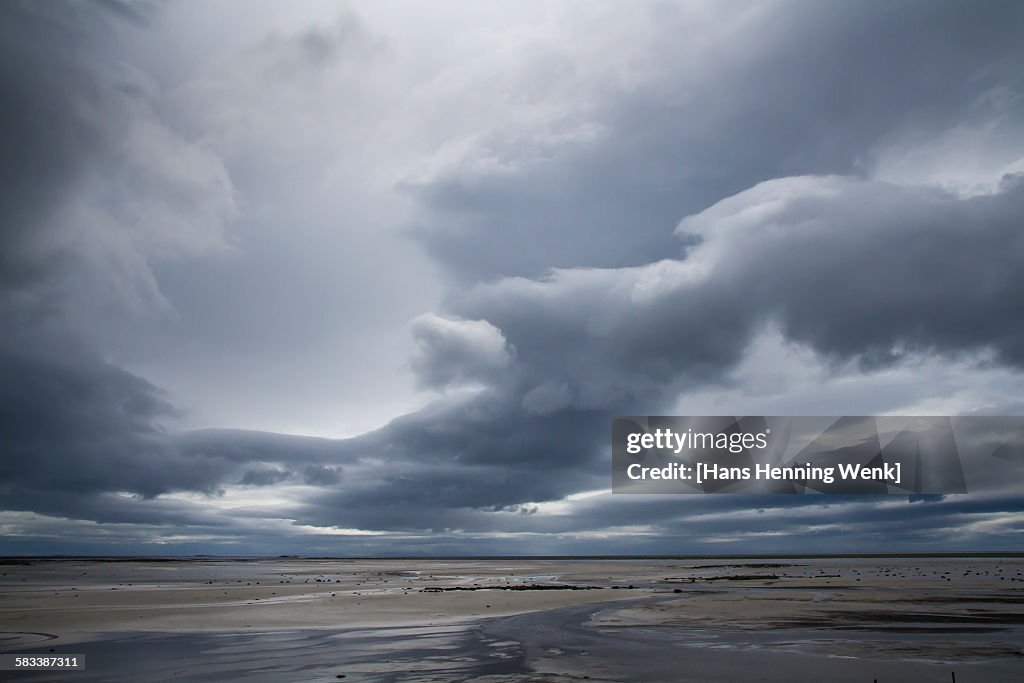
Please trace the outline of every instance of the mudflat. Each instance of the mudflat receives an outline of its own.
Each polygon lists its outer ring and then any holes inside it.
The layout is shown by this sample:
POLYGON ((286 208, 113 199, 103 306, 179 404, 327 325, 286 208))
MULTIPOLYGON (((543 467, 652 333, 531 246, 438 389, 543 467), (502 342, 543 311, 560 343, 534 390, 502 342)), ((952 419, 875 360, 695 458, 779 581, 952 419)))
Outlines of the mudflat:
POLYGON ((1018 557, 890 558, 627 559, 360 560, 350 559, 0 559, 0 649, 5 653, 86 653, 85 672, 11 674, 24 680, 334 680, 510 680, 877 681, 909 679, 966 682, 1024 679, 1024 560, 1018 557))

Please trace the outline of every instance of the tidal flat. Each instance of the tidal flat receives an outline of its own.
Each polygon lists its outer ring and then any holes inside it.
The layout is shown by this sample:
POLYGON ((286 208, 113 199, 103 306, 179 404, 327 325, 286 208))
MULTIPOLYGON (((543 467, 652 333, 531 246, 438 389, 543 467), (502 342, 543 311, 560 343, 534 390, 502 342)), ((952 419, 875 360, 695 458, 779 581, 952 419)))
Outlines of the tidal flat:
POLYGON ((206 558, 0 559, 0 651, 9 654, 86 654, 86 671, 7 673, 11 680, 127 681, 145 680, 348 681, 871 681, 976 682, 1024 680, 1024 557, 817 557, 725 559, 405 559, 206 558))

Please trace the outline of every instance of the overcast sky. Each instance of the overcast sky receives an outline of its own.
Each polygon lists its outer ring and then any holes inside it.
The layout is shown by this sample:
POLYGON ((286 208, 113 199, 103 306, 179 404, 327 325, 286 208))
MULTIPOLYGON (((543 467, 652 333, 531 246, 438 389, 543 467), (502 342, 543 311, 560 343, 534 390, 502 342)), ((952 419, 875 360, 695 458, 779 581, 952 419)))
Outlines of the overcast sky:
POLYGON ((455 554, 707 553, 1024 550, 1024 464, 1001 482, 945 498, 794 496, 637 496, 610 494, 610 418, 615 415, 1024 415, 1024 2, 613 1, 269 2, 234 0, 8 2, 0 13, 0 553, 455 554))

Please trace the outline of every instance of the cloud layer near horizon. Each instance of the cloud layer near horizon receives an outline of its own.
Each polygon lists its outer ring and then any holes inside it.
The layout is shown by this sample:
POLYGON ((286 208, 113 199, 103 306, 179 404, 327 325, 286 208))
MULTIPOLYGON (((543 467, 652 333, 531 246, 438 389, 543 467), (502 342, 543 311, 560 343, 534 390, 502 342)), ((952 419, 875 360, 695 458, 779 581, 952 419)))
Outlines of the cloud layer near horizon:
POLYGON ((310 4, 281 25, 265 7, 234 28, 233 49, 202 47, 186 61, 173 8, 126 15, 98 6, 6 4, 4 129, 0 317, 8 333, 0 347, 0 500, 6 552, 120 552, 373 553, 772 552, 808 550, 842 532, 842 552, 873 547, 883 530, 902 549, 1014 548, 1024 495, 1012 480, 941 501, 719 497, 649 498, 608 494, 608 420, 615 414, 829 413, 1020 413, 1024 348, 1024 88, 1021 8, 939 3, 822 7, 815 3, 781 2, 727 10, 712 4, 562 6, 555 14, 482 20, 453 7, 449 20, 473 36, 451 47, 407 23, 404 9, 354 8, 338 17, 310 4), (349 438, 319 438, 276 433, 283 424, 334 412, 349 438), (245 416, 199 430, 192 414, 245 416))

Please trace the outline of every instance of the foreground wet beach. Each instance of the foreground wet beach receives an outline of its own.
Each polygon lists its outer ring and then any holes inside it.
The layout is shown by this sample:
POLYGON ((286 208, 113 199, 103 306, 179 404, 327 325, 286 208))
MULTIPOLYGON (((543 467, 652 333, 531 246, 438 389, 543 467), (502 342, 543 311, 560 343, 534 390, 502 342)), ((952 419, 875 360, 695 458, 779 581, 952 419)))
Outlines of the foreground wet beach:
POLYGON ((810 681, 949 681, 954 671, 958 682, 1024 680, 1024 558, 939 558, 869 558, 720 560, 335 560, 3 560, 0 569, 0 650, 6 653, 85 653, 86 672, 11 674, 21 680, 296 680, 573 681, 577 680, 810 681))

